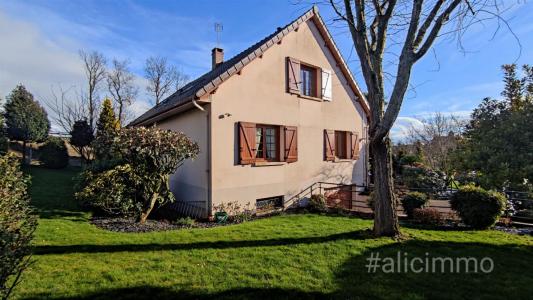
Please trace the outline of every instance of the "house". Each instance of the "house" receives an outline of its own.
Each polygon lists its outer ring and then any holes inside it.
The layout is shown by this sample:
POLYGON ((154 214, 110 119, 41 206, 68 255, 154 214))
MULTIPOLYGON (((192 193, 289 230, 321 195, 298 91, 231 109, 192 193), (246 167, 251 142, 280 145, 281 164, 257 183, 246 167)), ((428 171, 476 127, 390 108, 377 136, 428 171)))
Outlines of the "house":
POLYGON ((367 186, 366 142, 368 123, 368 105, 319 14, 318 8, 314 7, 295 20, 228 60, 224 60, 224 51, 219 48, 212 49, 212 70, 182 88, 132 122, 132 126, 156 126, 163 129, 181 131, 197 142, 201 151, 197 159, 185 163, 171 178, 171 188, 177 199, 174 208, 196 217, 206 217, 214 214, 214 207, 222 203, 237 202, 244 208, 247 204, 258 209, 267 205, 279 206, 313 183, 323 181, 367 186))

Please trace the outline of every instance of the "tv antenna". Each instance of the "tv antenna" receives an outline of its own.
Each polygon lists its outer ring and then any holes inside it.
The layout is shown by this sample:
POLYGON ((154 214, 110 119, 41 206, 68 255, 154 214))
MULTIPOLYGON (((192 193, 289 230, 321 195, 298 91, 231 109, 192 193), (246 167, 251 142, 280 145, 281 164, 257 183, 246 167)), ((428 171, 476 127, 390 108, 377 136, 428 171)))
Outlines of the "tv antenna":
POLYGON ((224 31, 223 30, 223 24, 221 23, 216 23, 215 22, 214 27, 216 33, 217 39, 217 47, 219 47, 220 39, 220 32, 224 31))

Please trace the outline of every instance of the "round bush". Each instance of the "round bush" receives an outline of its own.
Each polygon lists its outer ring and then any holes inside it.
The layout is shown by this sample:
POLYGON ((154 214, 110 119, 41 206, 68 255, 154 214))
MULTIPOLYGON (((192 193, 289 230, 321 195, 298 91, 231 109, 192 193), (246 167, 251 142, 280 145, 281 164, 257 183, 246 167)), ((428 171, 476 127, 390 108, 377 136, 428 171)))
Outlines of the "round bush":
POLYGON ((464 223, 476 229, 485 229, 495 224, 496 222, 503 212, 506 206, 507 200, 503 194, 493 191, 488 191, 482 188, 471 185, 467 185, 462 187, 459 191, 452 195, 451 200, 451 208, 457 212, 464 223))
POLYGON ((49 137, 45 144, 40 147, 40 159, 47 168, 59 169, 67 166, 69 159, 67 149, 64 142, 61 138, 55 137, 49 137))
POLYGON ((427 195, 423 193, 419 192, 409 192, 401 199, 401 203, 405 212, 410 219, 413 218, 414 214, 413 216, 414 209, 417 209, 425 207, 428 204, 429 200, 427 195))
POLYGON ((440 225, 444 223, 444 219, 436 208, 415 208, 413 211, 413 218, 416 222, 427 225, 440 225))
POLYGON ((316 211, 321 212, 328 210, 327 209, 326 197, 322 194, 313 194, 310 198, 309 202, 309 206, 312 211, 316 211))

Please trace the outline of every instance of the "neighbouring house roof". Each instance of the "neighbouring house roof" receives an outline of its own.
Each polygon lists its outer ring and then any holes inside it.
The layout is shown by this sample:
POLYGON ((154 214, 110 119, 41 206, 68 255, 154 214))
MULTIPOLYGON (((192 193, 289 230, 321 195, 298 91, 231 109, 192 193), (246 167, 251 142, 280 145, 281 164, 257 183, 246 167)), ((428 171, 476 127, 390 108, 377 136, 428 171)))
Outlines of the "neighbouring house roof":
POLYGON ((187 84, 168 97, 158 105, 155 106, 130 123, 129 126, 148 125, 154 122, 157 117, 164 113, 167 117, 171 115, 173 110, 215 91, 218 86, 233 75, 237 73, 253 60, 260 56, 272 46, 278 43, 287 35, 298 28, 300 24, 308 20, 312 19, 326 42, 326 45, 330 50, 337 61, 342 72, 347 79, 350 86, 356 94, 361 105, 369 118, 369 111, 368 104, 365 99, 348 67, 318 12, 318 8, 314 6, 312 8, 290 23, 283 27, 279 27, 276 31, 250 47, 226 61, 217 66, 213 69, 187 84))

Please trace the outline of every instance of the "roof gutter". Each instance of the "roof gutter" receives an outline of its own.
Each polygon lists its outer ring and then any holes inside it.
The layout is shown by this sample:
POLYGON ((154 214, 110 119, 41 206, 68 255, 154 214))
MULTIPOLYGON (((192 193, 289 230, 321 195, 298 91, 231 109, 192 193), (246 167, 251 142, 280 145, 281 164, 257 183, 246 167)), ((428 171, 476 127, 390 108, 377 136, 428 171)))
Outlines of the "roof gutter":
POLYGON ((177 106, 172 107, 146 119, 138 122, 133 122, 128 125, 128 127, 135 126, 143 126, 150 125, 156 122, 169 117, 175 113, 178 113, 189 109, 195 106, 192 101, 195 101, 194 97, 191 97, 191 99, 185 101, 177 106))

